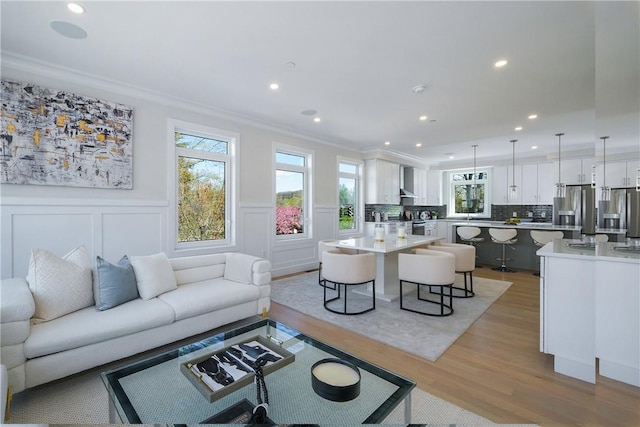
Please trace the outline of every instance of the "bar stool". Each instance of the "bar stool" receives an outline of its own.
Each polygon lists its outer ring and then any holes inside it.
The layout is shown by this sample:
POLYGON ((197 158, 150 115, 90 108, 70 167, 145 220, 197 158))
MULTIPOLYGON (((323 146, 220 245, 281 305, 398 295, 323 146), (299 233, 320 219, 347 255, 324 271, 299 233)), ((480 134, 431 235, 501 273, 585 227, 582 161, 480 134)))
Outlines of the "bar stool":
POLYGON ((376 303, 375 289, 376 269, 376 258, 375 254, 371 252, 352 255, 344 253, 336 249, 332 249, 323 252, 324 288, 324 308, 329 311, 338 314, 351 315, 362 314, 374 310, 376 303), (348 293, 347 286, 368 284, 366 283, 372 283, 372 305, 356 311, 348 311, 347 297, 348 293), (337 296, 329 299, 327 297, 327 289, 333 289, 326 285, 326 282, 333 283, 334 287, 338 291, 337 296), (330 307, 329 302, 343 299, 343 309, 339 310, 335 308, 330 307), (344 298, 342 298, 341 287, 344 287, 344 298))
MULTIPOLYGON (((507 267, 506 262, 513 259, 506 259, 506 246, 511 245, 517 242, 517 229, 490 228, 489 232, 492 242, 498 243, 502 245, 502 257, 495 260, 501 260, 501 266, 499 267, 492 268, 492 270, 507 272, 515 272, 516 270, 511 269, 507 267)), ((511 250, 515 250, 512 246, 511 250)))
MULTIPOLYGON (((480 227, 465 226, 461 226, 456 229, 457 236, 458 235, 461 241, 468 242, 469 245, 473 246, 477 249, 476 243, 485 241, 484 237, 480 237, 481 231, 480 227)), ((482 267, 476 264, 476 268, 482 268, 482 267)))
MULTIPOLYGON (((453 243, 449 243, 438 241, 429 246, 428 250, 432 250, 441 251, 453 254, 456 258, 455 265, 455 272, 464 274, 464 287, 452 286, 453 297, 458 298, 469 298, 474 296, 473 285, 473 272, 475 269, 475 260, 476 248, 472 245, 453 243)), ((426 249, 417 249, 413 252, 419 254, 426 249)))
MULTIPOLYGON (((541 247, 557 238, 562 239, 564 235, 562 231, 551 231, 531 230, 530 235, 535 245, 541 247)), ((539 266, 537 271, 533 273, 536 277, 540 275, 539 266)), ((539 264, 539 258, 538 260, 538 266, 539 264)))
POLYGON ((430 250, 421 250, 421 254, 398 253, 398 269, 400 289, 400 309, 425 315, 442 317, 451 315, 454 311, 452 303, 453 299, 451 287, 455 281, 455 256, 449 253, 430 250), (416 303, 405 307, 404 284, 411 283, 417 285, 417 300, 439 307, 439 312, 416 307, 416 303), (428 286, 432 293, 440 296, 439 301, 421 297, 419 289, 423 286, 428 286), (439 288, 437 292, 430 289, 434 287, 439 288), (448 303, 444 298, 448 296, 448 303), (449 289, 447 294, 444 289, 449 289))

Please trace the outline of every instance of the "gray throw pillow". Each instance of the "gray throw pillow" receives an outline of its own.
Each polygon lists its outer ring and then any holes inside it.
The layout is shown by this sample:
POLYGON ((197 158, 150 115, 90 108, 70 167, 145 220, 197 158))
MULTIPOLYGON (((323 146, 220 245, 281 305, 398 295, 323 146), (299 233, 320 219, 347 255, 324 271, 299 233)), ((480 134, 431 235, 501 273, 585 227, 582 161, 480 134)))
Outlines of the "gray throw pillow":
POLYGON ((127 256, 126 255, 121 258, 117 265, 110 263, 97 255, 97 271, 99 291, 96 294, 96 308, 101 311, 109 309, 139 297, 136 280, 133 268, 127 256))

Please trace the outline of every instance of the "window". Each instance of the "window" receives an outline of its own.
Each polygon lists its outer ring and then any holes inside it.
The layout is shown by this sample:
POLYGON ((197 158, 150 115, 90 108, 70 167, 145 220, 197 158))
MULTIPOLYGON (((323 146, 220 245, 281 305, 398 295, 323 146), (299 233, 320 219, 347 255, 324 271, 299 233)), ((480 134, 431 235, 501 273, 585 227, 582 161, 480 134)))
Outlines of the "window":
POLYGON ((309 224, 310 177, 311 163, 311 155, 297 150, 281 146, 276 148, 275 155, 275 205, 276 209, 275 234, 282 238, 305 237, 310 235, 309 224))
POLYGON ((229 245, 233 243, 231 225, 233 191, 234 187, 231 181, 235 148, 237 136, 230 133, 193 124, 173 122, 170 128, 173 144, 173 170, 171 175, 174 183, 172 190, 175 207, 173 214, 174 241, 177 249, 229 245))
POLYGON ((349 233, 358 232, 360 228, 359 220, 362 216, 361 176, 362 166, 361 162, 345 160, 338 160, 338 166, 339 229, 339 233, 349 233))
POLYGON ((449 172, 450 191, 448 209, 448 215, 453 216, 490 217, 490 203, 488 199, 487 191, 489 180, 489 173, 485 170, 477 170, 474 178, 474 170, 468 171, 453 171, 449 172))

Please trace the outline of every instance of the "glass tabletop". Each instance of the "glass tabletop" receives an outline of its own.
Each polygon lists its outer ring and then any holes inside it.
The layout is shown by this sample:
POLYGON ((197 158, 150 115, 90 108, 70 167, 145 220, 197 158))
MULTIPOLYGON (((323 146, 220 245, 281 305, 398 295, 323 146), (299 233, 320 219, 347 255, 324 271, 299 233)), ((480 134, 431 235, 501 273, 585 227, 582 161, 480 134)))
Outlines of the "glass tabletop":
POLYGON ((343 424, 380 423, 404 400, 406 416, 410 411, 410 392, 416 386, 414 382, 305 335, 281 323, 268 319, 260 319, 246 325, 181 347, 136 363, 102 373, 102 378, 108 390, 110 401, 110 416, 126 423, 165 424, 198 424, 246 399, 253 405, 257 405, 257 389, 253 380, 246 385, 211 402, 187 377, 180 367, 190 361, 256 337, 267 339, 294 355, 294 361, 264 376, 269 398, 268 417, 277 424, 343 424), (325 399, 315 393, 312 387, 311 368, 314 363, 325 358, 340 358, 358 367, 361 375, 360 394, 355 399, 345 402, 337 402, 325 399))

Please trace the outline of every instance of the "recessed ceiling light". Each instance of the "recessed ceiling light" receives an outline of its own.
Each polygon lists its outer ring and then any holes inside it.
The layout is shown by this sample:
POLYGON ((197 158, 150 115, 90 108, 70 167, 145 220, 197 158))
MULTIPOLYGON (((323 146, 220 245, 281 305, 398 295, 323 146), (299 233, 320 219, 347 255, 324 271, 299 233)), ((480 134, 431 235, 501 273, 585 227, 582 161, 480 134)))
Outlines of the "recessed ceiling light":
POLYGON ((417 94, 422 93, 426 88, 426 86, 424 85, 417 85, 412 88, 412 91, 417 94))
POLYGON ((530 147, 532 148, 530 149, 534 150, 538 149, 538 146, 534 145, 530 147))
POLYGON ((83 39, 87 37, 86 31, 79 27, 71 23, 64 21, 59 21, 55 20, 50 22, 50 27, 59 34, 66 37, 76 39, 83 39))
POLYGON ((524 128, 522 126, 518 126, 513 129, 516 131, 520 131, 524 128))
POLYGON ((384 145, 389 145, 392 143, 390 141, 386 141, 385 140, 384 145))
POLYGON ((500 59, 494 63, 494 65, 496 68, 500 68, 506 66, 508 62, 506 59, 500 59))
POLYGON ((537 118, 539 116, 536 114, 532 114, 528 116, 528 119, 532 120, 537 118))
POLYGON ((425 115, 423 115, 419 117, 419 120, 422 121, 426 121, 428 117, 425 115))
POLYGON ((67 7, 71 12, 78 14, 83 14, 85 11, 84 7, 76 3, 69 3, 68 2, 67 7))
POLYGON ((285 65, 288 68, 294 68, 296 67, 296 63, 292 61, 288 61, 290 62, 286 62, 285 65))
POLYGON ((450 159, 454 159, 455 158, 454 155, 449 155, 448 159, 449 158, 450 159))
POLYGON ((416 147, 421 147, 422 145, 422 143, 416 143, 416 147))
POLYGON ((275 90, 279 89, 279 84, 274 82, 269 85, 269 87, 271 90, 275 90))
POLYGON ((313 120, 314 122, 319 123, 321 121, 320 117, 315 117, 313 120))

